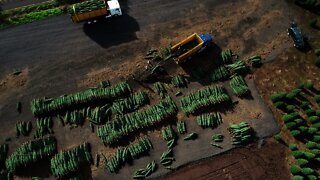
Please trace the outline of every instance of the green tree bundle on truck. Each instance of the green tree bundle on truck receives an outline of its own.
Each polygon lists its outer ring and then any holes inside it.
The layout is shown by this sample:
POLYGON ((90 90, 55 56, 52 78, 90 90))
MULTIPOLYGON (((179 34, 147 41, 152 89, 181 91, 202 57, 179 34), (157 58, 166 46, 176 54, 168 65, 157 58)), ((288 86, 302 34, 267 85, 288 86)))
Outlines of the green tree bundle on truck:
POLYGON ((104 16, 107 18, 115 16, 121 16, 122 12, 118 0, 111 0, 107 1, 103 0, 89 0, 79 3, 73 4, 68 7, 68 11, 71 16, 72 21, 75 22, 87 21, 94 20, 99 17, 104 16))

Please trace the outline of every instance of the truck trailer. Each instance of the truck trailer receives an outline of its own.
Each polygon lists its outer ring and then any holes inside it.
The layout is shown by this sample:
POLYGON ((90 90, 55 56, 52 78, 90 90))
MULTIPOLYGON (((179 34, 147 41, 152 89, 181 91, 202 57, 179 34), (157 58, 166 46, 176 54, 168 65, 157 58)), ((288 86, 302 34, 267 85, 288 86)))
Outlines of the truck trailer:
POLYGON ((194 54, 199 53, 203 51, 209 47, 212 43, 213 41, 213 37, 208 34, 202 34, 198 35, 196 32, 185 39, 176 44, 172 46, 171 51, 171 53, 174 59, 177 64, 181 64, 182 63, 193 56, 194 54))
POLYGON ((68 7, 68 11, 71 17, 72 21, 78 23, 78 22, 94 20, 98 18, 99 17, 104 16, 107 18, 115 16, 121 16, 122 12, 118 0, 107 0, 109 1, 101 0, 90 0, 71 5, 68 7))

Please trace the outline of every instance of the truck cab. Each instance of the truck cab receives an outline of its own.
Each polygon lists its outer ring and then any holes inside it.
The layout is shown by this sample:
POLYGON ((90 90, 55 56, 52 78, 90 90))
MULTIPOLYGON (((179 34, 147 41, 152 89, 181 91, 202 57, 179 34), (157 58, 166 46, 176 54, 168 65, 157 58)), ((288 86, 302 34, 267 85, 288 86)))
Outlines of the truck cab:
POLYGON ((202 40, 203 40, 203 44, 202 48, 198 51, 200 53, 210 46, 211 46, 213 41, 213 37, 211 35, 207 34, 201 34, 199 35, 202 40))
POLYGON ((108 9, 107 9, 109 12, 109 14, 105 17, 109 18, 107 17, 120 16, 122 15, 122 13, 119 2, 117 1, 119 0, 109 0, 108 2, 107 0, 108 9))

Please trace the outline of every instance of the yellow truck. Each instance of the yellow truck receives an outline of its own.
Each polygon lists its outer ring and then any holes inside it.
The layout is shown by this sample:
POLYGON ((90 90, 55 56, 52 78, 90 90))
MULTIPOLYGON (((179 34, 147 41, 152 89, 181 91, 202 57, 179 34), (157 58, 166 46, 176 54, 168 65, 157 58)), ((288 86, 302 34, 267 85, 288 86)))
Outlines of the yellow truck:
POLYGON ((122 12, 118 0, 107 0, 109 1, 101 0, 90 0, 82 2, 71 5, 68 7, 68 11, 71 17, 72 21, 77 23, 79 22, 86 21, 90 22, 92 19, 94 23, 98 17, 104 16, 107 18, 115 16, 121 16, 122 12))
POLYGON ((202 34, 198 35, 196 32, 185 39, 174 45, 171 49, 171 53, 174 59, 177 64, 181 64, 182 63, 193 56, 194 54, 199 53, 206 49, 211 45, 213 41, 213 37, 211 35, 207 34, 202 34))

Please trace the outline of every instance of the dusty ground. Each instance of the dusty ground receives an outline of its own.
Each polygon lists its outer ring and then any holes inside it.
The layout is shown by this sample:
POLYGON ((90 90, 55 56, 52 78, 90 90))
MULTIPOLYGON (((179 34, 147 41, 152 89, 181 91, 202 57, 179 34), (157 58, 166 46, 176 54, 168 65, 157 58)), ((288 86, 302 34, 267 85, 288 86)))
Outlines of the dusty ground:
MULTIPOLYGON (((127 0, 121 2, 127 14, 118 19, 102 22, 90 27, 82 24, 72 24, 67 14, 45 20, 0 31, 0 62, 0 76, 1 82, 6 81, 15 68, 28 69, 26 77, 22 86, 13 91, 10 87, 1 86, 0 107, 0 121, 1 125, 0 138, 0 143, 7 137, 14 137, 14 124, 19 120, 34 120, 28 108, 32 98, 46 96, 56 96, 78 91, 91 86, 96 86, 99 81, 105 79, 111 79, 115 82, 141 69, 146 63, 142 56, 151 47, 165 46, 172 42, 176 42, 194 32, 209 33, 215 36, 215 43, 223 49, 228 48, 232 49, 244 58, 257 53, 261 54, 268 59, 273 59, 277 54, 277 50, 286 48, 291 41, 286 37, 286 29, 292 17, 292 11, 286 1, 280 1, 274 0, 266 2, 261 0, 231 1, 189 0, 165 1, 155 0, 151 1, 127 0), (20 100, 23 104, 23 114, 19 115, 15 111, 15 103, 20 100)), ((55 132, 60 144, 58 149, 73 147, 75 138, 82 142, 87 140, 98 143, 98 138, 89 132, 89 128, 77 128, 70 131, 66 126, 55 132)), ((265 100, 268 96, 265 91, 271 88, 269 83, 261 83, 268 80, 262 80, 272 76, 276 65, 265 65, 258 73, 256 82, 265 100)), ((260 112, 252 112, 251 108, 241 110, 242 105, 236 110, 249 118, 258 117, 260 112)), ((104 178, 106 171, 102 168, 89 170, 95 177, 104 178)), ((14 139, 10 144, 10 149, 13 149, 29 138, 14 139)), ((131 168, 123 168, 127 178, 135 170, 131 168)), ((145 166, 145 158, 137 160, 137 166, 145 166)), ((104 151, 103 146, 98 146, 92 152, 104 151)), ((183 69, 173 69, 174 73, 185 73, 183 69)), ((47 177, 46 170, 42 174, 32 173, 36 175, 47 177)), ((163 150, 164 145, 160 142, 158 151, 163 150)), ((239 103, 247 103, 249 108, 251 101, 247 100, 239 103)), ((271 134, 266 127, 264 136, 271 134)), ((207 131, 207 137, 213 132, 207 131)), ((181 165, 186 161, 176 162, 181 165)), ((259 100, 253 103, 261 104, 259 100)), ((205 137, 202 142, 208 142, 205 137)), ((271 78, 275 81, 278 78, 271 78)), ((232 113, 228 114, 232 117, 232 113)))
POLYGON ((8 75, 0 81, 0 93, 8 91, 12 91, 12 89, 19 88, 25 86, 26 86, 27 81, 28 77, 28 70, 26 69, 22 70, 21 71, 21 72, 16 74, 12 73, 8 75))
MULTIPOLYGON (((294 6, 290 6, 294 11, 304 15, 300 18, 296 17, 296 19, 300 25, 305 35, 309 38, 309 42, 313 48, 308 52, 302 52, 292 48, 288 48, 290 44, 278 47, 270 54, 266 56, 267 61, 273 61, 266 64, 254 74, 254 79, 260 94, 269 105, 280 125, 283 138, 288 144, 293 143, 301 144, 293 139, 281 121, 281 113, 275 109, 270 100, 270 95, 275 92, 286 91, 290 90, 299 84, 308 80, 312 80, 319 88, 319 69, 313 63, 315 57, 312 52, 315 48, 319 48, 320 44, 318 40, 320 33, 306 26, 305 20, 316 16, 306 11, 294 6)), ((251 153, 255 154, 255 150, 259 155, 259 159, 254 159, 255 156, 249 156, 249 158, 236 161, 238 163, 232 164, 233 160, 239 153, 242 155, 248 153, 248 149, 235 149, 226 154, 214 158, 210 160, 185 167, 166 177, 168 179, 239 179, 238 173, 243 173, 243 179, 290 179, 292 178, 287 169, 294 161, 289 151, 283 145, 275 144, 270 141, 260 149, 250 147, 251 153), (264 160, 262 164, 259 160, 264 160)))
POLYGON ((291 179, 289 172, 287 171, 286 152, 287 154, 285 147, 281 144, 278 143, 273 140, 268 140, 261 145, 263 146, 259 146, 258 143, 253 145, 248 146, 244 148, 233 149, 225 153, 207 160, 204 160, 187 166, 168 175, 164 177, 164 179, 173 180, 198 179, 196 180, 219 179, 223 180, 226 179, 241 179, 245 180, 252 179, 291 179))

